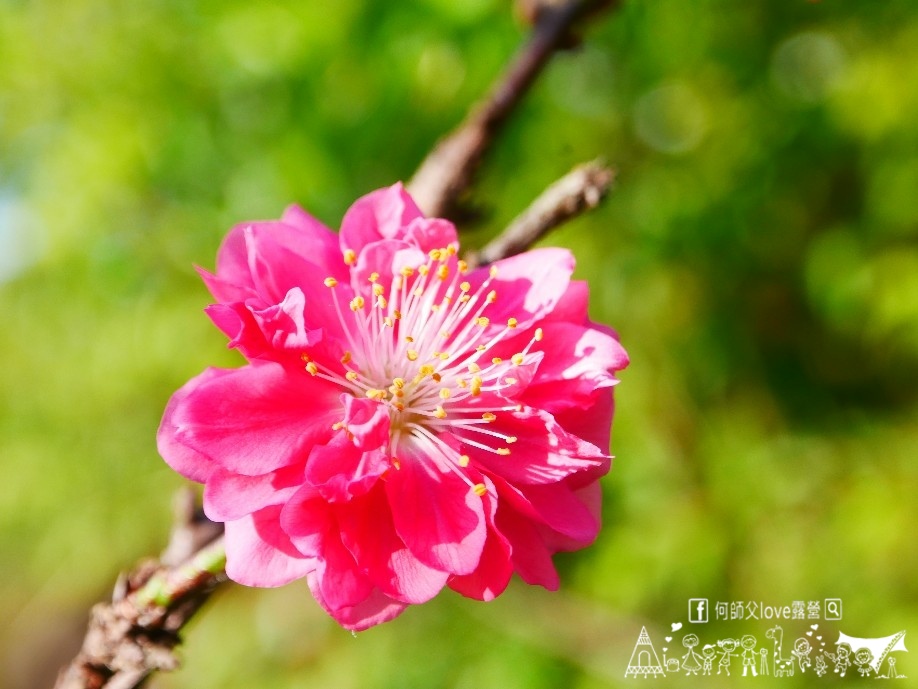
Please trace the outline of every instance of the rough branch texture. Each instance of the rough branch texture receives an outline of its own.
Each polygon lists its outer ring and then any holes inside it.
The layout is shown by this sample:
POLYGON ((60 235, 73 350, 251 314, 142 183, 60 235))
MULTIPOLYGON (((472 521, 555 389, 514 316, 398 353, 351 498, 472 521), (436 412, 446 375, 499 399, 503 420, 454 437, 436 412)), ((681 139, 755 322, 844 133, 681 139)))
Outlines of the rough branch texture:
POLYGON ((224 560, 221 525, 209 521, 195 508, 193 492, 187 491, 180 496, 176 523, 167 549, 160 559, 142 562, 130 573, 121 577, 116 585, 112 603, 102 603, 93 607, 86 636, 79 654, 59 675, 55 689, 130 689, 140 686, 153 670, 172 670, 179 664, 172 651, 180 640, 178 632, 208 598, 218 584, 225 579, 222 572, 224 560))
POLYGON ((579 166, 549 187, 497 237, 478 252, 465 257, 470 265, 490 263, 527 250, 547 232, 577 215, 598 205, 608 192, 614 180, 615 172, 599 161, 594 161, 579 166))
POLYGON ((534 22, 534 30, 529 41, 515 58, 484 101, 474 108, 454 132, 441 140, 423 162, 408 186, 409 192, 427 216, 453 218, 458 203, 471 185, 477 167, 499 131, 554 53, 575 43, 573 29, 578 20, 616 4, 616 0, 568 0, 559 2, 528 3, 523 10, 534 22))

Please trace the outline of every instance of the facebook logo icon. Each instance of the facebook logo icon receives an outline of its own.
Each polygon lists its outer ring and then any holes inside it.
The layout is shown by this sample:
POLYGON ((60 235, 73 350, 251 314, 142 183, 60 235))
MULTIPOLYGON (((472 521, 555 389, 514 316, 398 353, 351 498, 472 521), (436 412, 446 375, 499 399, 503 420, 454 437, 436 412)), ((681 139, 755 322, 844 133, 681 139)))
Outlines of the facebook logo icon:
POLYGON ((708 623, 709 607, 708 599, 704 598, 695 598, 689 599, 688 606, 688 618, 690 623, 708 623))

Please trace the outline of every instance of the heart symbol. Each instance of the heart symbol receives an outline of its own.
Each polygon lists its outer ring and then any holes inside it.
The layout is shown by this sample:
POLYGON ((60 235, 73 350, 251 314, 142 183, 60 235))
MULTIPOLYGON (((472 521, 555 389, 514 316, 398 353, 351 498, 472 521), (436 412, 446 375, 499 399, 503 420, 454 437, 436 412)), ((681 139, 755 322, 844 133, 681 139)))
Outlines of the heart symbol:
POLYGON ((810 625, 810 628, 814 630, 817 630, 819 626, 818 624, 812 624, 814 625, 810 625))
POLYGON ((813 632, 811 631, 807 631, 806 634, 808 636, 812 636, 813 634, 813 632))
POLYGON ((666 653, 664 652, 668 651, 668 649, 667 647, 663 647, 663 652, 666 653))
POLYGON ((682 624, 681 622, 671 623, 671 629, 674 633, 682 628, 682 624))
POLYGON ((665 639, 666 642, 670 642, 672 641, 672 637, 670 636, 666 636, 665 639))
POLYGON ((823 637, 821 635, 817 635, 816 638, 816 639, 821 641, 823 637))

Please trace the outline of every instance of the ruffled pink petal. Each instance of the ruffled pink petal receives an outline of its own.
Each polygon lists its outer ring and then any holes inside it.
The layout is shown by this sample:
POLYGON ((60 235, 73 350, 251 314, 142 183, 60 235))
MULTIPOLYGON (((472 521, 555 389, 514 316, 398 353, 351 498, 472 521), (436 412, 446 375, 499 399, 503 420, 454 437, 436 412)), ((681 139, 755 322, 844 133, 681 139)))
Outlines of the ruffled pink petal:
POLYGON ((346 394, 342 394, 340 400, 344 410, 343 426, 351 436, 356 447, 363 449, 372 449, 381 448, 388 445, 390 426, 390 419, 388 407, 374 400, 356 397, 346 394))
POLYGON ((346 502, 367 492, 388 469, 390 465, 388 454, 379 449, 363 450, 357 447, 344 432, 338 432, 329 444, 313 447, 306 465, 306 479, 328 502, 346 502))
POLYGON ((280 514, 280 525, 294 547, 301 555, 313 558, 321 558, 324 550, 328 532, 335 526, 331 509, 315 488, 309 485, 304 485, 285 503, 280 514))
POLYGON ((524 330, 553 311, 567 292, 574 267, 574 258, 568 250, 553 248, 543 248, 498 261, 486 268, 480 268, 470 272, 467 278, 472 288, 472 293, 486 280, 491 270, 496 270, 496 276, 489 285, 497 294, 497 300, 488 306, 486 313, 491 322, 490 331, 495 333, 503 328, 509 318, 516 318, 520 329, 524 330))
POLYGON ((385 485, 397 533, 411 552, 423 563, 432 568, 455 574, 467 574, 474 571, 479 562, 486 537, 486 528, 481 500, 467 484, 453 472, 435 465, 436 460, 403 443, 399 450, 400 469, 390 472, 385 485))
POLYGON ((377 590, 372 591, 367 598, 355 606, 333 609, 324 598, 318 577, 314 572, 306 577, 310 589, 318 603, 344 628, 353 631, 362 631, 371 627, 391 620, 398 616, 407 606, 392 599, 377 590))
POLYGON ((519 412, 500 414, 490 427, 504 435, 516 437, 517 441, 507 446, 510 451, 509 455, 504 456, 463 443, 462 452, 470 456, 475 465, 490 475, 498 475, 515 484, 552 484, 572 474, 588 471, 591 475, 605 473, 609 466, 609 457, 595 446, 565 431, 550 414, 528 407, 519 412))
POLYGON ((408 549, 396 533, 385 491, 377 487, 365 495, 346 504, 335 507, 342 541, 366 575, 383 593, 403 603, 418 604, 431 599, 443 588, 449 575, 445 572, 428 567, 419 561, 408 549))
POLYGON ((340 246, 342 251, 351 250, 359 255, 365 245, 383 239, 402 239, 406 228, 414 219, 423 217, 421 212, 406 191, 400 182, 392 186, 372 192, 360 198, 348 209, 342 221, 340 233, 340 246))
POLYGON ((314 573, 315 582, 326 607, 333 611, 354 608, 370 597, 374 587, 359 568, 350 553, 342 544, 338 533, 332 529, 326 536, 322 553, 314 573))
POLYGON ((368 302, 373 302, 371 277, 374 272, 380 277, 378 281, 386 290, 384 296, 388 297, 392 276, 396 275, 404 268, 415 268, 427 260, 426 254, 417 245, 401 240, 379 240, 364 245, 351 272, 351 283, 354 289, 362 294, 368 302))
POLYGON ((510 542, 494 526, 494 514, 497 507, 496 489, 490 480, 482 478, 489 492, 482 498, 485 504, 488 524, 487 536, 478 567, 469 574, 449 578, 448 586, 462 595, 478 600, 487 601, 492 600, 502 593, 508 585, 513 573, 510 542))
POLYGON ((264 335, 266 340, 274 349, 296 351, 300 352, 308 347, 313 346, 322 339, 322 330, 306 328, 304 310, 306 304, 305 297, 301 289, 293 286, 287 293, 283 301, 279 304, 253 312, 254 317, 264 335))
POLYGON ((167 405, 157 433, 157 446, 159 453, 170 467, 186 478, 203 484, 218 467, 207 454, 192 448, 176 439, 180 429, 175 420, 176 411, 185 405, 188 397, 193 394, 197 388, 219 378, 226 372, 222 369, 208 368, 196 378, 194 378, 173 394, 167 405))
POLYGON ((408 241, 419 247, 422 252, 426 254, 435 249, 443 249, 458 242, 457 232, 454 224, 444 219, 434 218, 415 218, 408 226, 405 231, 405 236, 408 241))
POLYGON ((205 312, 216 326, 229 338, 228 348, 236 348, 249 360, 255 359, 271 354, 271 347, 251 310, 241 301, 228 304, 214 304, 205 308, 205 312))
POLYGON ((600 448, 607 448, 610 441, 614 408, 613 389, 598 389, 590 396, 589 401, 583 401, 579 407, 565 409, 552 413, 556 420, 566 431, 600 448))
POLYGON ((271 505, 281 504, 291 497, 302 484, 304 479, 304 468, 300 465, 292 465, 267 474, 256 476, 247 476, 233 473, 219 467, 208 477, 204 493, 204 510, 209 519, 216 521, 228 521, 238 519, 271 505))
POLYGON ((304 556, 295 549, 279 524, 280 506, 272 506, 237 520, 228 521, 225 525, 225 541, 227 561, 226 572, 229 578, 243 585, 261 587, 275 587, 284 585, 305 576, 315 568, 315 560, 304 556))
POLYGON ((167 410, 170 426, 175 429, 174 440, 211 459, 232 472, 253 476, 265 474, 304 459, 314 444, 327 441, 331 433, 331 424, 340 416, 339 387, 305 373, 270 362, 263 362, 232 370, 211 369, 190 381, 175 394, 179 397, 167 410))
POLYGON ((511 559, 515 570, 527 584, 539 585, 549 590, 558 590, 560 580, 551 557, 551 553, 546 546, 538 530, 532 522, 512 510, 502 506, 496 517, 497 528, 511 544, 511 559))

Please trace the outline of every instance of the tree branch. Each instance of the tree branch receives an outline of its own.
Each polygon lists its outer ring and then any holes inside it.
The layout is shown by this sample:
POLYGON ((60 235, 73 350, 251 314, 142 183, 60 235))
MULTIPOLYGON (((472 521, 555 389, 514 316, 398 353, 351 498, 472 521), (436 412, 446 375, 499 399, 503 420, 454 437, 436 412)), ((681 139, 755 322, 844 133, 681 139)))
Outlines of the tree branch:
POLYGON ((598 205, 611 188, 615 175, 614 171, 598 160, 578 166, 547 188, 525 211, 514 219, 502 233, 478 252, 468 254, 465 259, 471 265, 487 264, 525 251, 551 230, 575 216, 598 205))
POLYGON ((120 577, 114 591, 112 602, 94 606, 82 648, 70 665, 62 670, 55 685, 56 689, 132 689, 140 686, 154 670, 172 670, 179 664, 172 650, 180 642, 179 631, 211 595, 219 583, 224 580, 225 555, 221 525, 209 521, 195 506, 193 492, 189 490, 179 495, 177 520, 168 547, 159 561, 143 561, 129 573, 120 577))
POLYGON ((534 29, 530 39, 498 80, 487 97, 470 111, 466 118, 454 131, 439 142, 423 162, 408 185, 409 193, 425 214, 432 217, 453 217, 459 201, 471 186, 475 172, 495 137, 554 53, 571 45, 574 40, 573 27, 581 19, 617 5, 618 0, 566 0, 551 2, 544 1, 529 5, 528 13, 534 21, 534 29))

